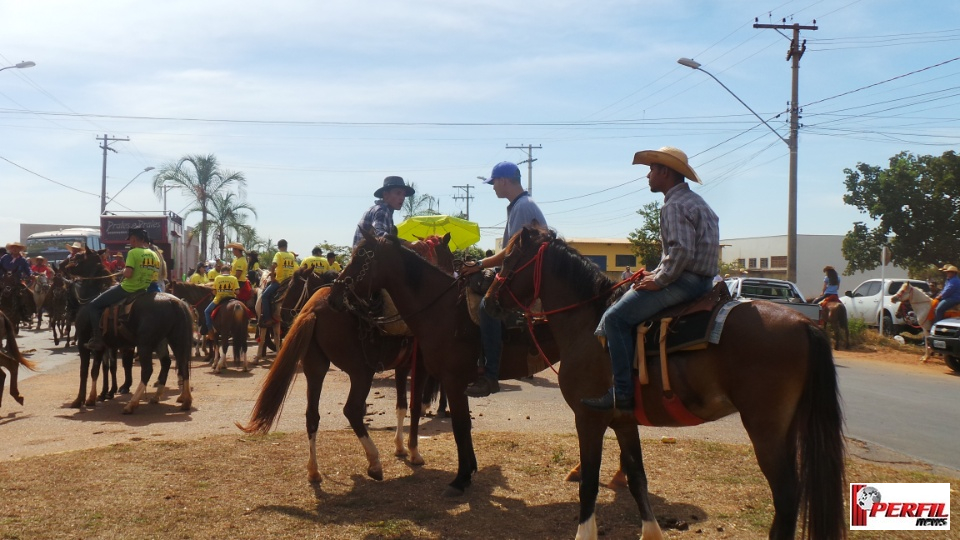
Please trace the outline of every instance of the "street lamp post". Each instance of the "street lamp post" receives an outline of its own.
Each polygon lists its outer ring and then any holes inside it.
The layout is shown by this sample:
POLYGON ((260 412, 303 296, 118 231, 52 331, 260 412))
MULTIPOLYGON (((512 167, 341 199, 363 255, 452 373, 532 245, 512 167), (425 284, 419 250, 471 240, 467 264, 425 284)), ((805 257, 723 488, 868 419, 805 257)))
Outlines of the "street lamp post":
MULTIPOLYGON (((781 140, 788 146, 790 154, 788 189, 787 259, 787 281, 796 282, 797 276, 797 193, 798 141, 798 110, 797 106, 791 106, 790 133, 789 138, 784 138, 765 120, 761 117, 731 90, 712 74, 702 68, 698 62, 688 58, 680 58, 677 62, 682 65, 705 73, 719 84, 743 105, 781 140)), ((797 103, 796 86, 794 84, 793 97, 793 103, 797 103)))
POLYGON ((124 185, 121 189, 108 200, 102 201, 101 210, 101 214, 103 214, 107 204, 112 201, 127 187, 137 178, 144 173, 156 169, 152 166, 150 166, 145 168, 124 185))
POLYGON ((23 61, 14 65, 13 65, 0 68, 0 72, 1 71, 14 68, 19 69, 23 69, 33 67, 36 65, 33 61, 23 61))

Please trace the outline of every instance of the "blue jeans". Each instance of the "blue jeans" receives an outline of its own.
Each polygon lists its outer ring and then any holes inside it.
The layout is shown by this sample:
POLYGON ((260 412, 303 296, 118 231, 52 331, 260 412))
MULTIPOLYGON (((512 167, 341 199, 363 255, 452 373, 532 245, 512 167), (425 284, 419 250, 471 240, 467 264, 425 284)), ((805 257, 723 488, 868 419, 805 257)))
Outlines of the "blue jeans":
POLYGON ((635 352, 636 326, 666 308, 697 298, 710 291, 713 286, 713 277, 684 272, 672 283, 659 291, 630 290, 605 312, 594 334, 606 337, 612 363, 615 395, 621 398, 633 398, 632 362, 635 352))
POLYGON ((204 313, 206 323, 206 327, 208 332, 213 329, 212 314, 214 310, 218 304, 211 301, 209 305, 205 308, 204 313))
POLYGON ((100 341, 102 337, 100 329, 100 321, 105 310, 110 306, 120 302, 132 294, 123 289, 121 285, 117 284, 103 292, 90 302, 88 308, 91 313, 91 321, 90 321, 93 339, 100 341))
POLYGON ((276 281, 272 281, 263 291, 261 294, 262 298, 261 303, 261 317, 262 321, 268 321, 272 319, 272 303, 277 290, 280 286, 280 283, 276 281))
POLYGON ((934 323, 935 322, 942 320, 945 316, 946 311, 960 304, 960 299, 943 299, 938 302, 935 311, 934 323))
POLYGON ((486 296, 481 300, 480 309, 479 324, 481 336, 482 351, 484 359, 484 372, 485 376, 495 381, 499 379, 499 373, 502 350, 502 326, 501 320, 493 317, 486 312, 486 296))

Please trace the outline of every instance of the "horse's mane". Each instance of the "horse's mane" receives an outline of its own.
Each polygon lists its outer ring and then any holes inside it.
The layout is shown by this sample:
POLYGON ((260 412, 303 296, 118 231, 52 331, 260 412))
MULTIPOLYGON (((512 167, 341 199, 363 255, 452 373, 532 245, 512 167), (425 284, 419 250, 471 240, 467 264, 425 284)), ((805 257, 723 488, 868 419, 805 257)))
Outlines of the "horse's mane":
MULTIPOLYGON (((536 245, 547 243, 547 252, 551 255, 550 259, 552 266, 551 270, 557 274, 561 279, 575 287, 578 293, 587 298, 598 296, 605 298, 612 292, 612 288, 615 283, 600 270, 598 266, 571 247, 553 231, 539 228, 525 227, 526 231, 533 233, 529 238, 530 242, 536 245)), ((507 251, 514 249, 515 244, 519 244, 522 233, 517 233, 508 244, 507 251)))
POLYGON ((422 285, 425 272, 435 272, 437 275, 441 275, 448 279, 454 279, 447 272, 435 266, 432 262, 425 258, 418 252, 403 245, 401 239, 393 235, 385 235, 375 240, 382 245, 391 245, 396 247, 405 268, 409 268, 412 266, 419 266, 427 268, 427 270, 410 272, 406 272, 406 284, 413 289, 418 289, 422 285))

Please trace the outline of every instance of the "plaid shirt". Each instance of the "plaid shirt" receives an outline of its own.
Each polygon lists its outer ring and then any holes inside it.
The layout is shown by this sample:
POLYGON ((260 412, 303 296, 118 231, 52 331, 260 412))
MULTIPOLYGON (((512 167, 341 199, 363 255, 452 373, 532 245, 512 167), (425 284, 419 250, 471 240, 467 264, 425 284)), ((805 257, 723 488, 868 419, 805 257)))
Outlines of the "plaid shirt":
POLYGON ((396 234, 396 227, 394 226, 393 217, 394 210, 380 199, 376 204, 366 211, 358 224, 353 243, 353 247, 357 246, 363 238, 362 231, 373 227, 375 235, 379 237, 389 234, 396 234))
POLYGON ((656 282, 661 288, 673 282, 684 272, 690 272, 702 276, 715 276, 719 269, 719 221, 717 216, 702 198, 691 190, 685 182, 669 190, 665 196, 664 203, 660 213, 660 224, 663 255, 659 266, 654 270, 656 282))

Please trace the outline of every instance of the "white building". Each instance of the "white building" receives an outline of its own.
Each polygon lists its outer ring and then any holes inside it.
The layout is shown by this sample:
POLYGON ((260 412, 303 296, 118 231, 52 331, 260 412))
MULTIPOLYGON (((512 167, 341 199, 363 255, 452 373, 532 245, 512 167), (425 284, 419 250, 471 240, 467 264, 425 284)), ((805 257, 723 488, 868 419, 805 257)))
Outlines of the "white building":
MULTIPOLYGON (((843 275, 848 264, 841 254, 843 235, 797 235, 797 284, 803 294, 809 298, 820 294, 823 284, 823 268, 828 265, 833 266, 841 277, 841 295, 845 291, 852 290, 864 280, 881 277, 881 267, 865 272, 857 272, 850 276, 843 275)), ((721 239, 721 260, 725 263, 734 263, 739 261, 741 267, 747 269, 750 275, 785 279, 787 262, 787 235, 730 239, 721 239)), ((908 278, 907 270, 889 263, 883 270, 884 278, 908 278)))

